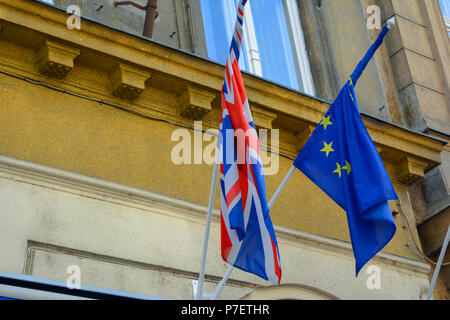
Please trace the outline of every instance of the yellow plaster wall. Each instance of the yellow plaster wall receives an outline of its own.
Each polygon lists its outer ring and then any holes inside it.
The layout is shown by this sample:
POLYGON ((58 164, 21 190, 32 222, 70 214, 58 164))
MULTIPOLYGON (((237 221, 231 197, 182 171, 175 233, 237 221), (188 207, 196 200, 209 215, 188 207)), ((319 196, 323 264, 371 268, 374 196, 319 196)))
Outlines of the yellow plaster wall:
MULTIPOLYGON (((211 165, 174 165, 171 161, 171 151, 176 142, 171 142, 172 131, 180 127, 165 123, 146 119, 108 106, 59 92, 4 75, 0 73, 0 154, 111 181, 207 206, 212 169, 211 165)), ((296 172, 274 207, 271 216, 275 224, 286 227, 345 241, 350 241, 345 214, 339 207, 300 172, 296 172)), ((397 234, 384 251, 398 255, 418 259, 405 245, 411 238, 408 229, 402 228, 403 222, 401 215, 396 215, 397 234)), ((279 174, 266 178, 268 198, 272 195, 291 166, 292 160, 281 157, 279 174)), ((410 214, 406 188, 396 185, 406 215, 410 214)), ((219 206, 217 191, 215 207, 219 206)))

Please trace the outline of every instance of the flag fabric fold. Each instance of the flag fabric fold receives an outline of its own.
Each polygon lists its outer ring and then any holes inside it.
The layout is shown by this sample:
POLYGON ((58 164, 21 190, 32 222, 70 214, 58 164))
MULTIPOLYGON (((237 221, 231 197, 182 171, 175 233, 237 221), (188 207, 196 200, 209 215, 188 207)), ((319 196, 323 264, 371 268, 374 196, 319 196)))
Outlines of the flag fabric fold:
POLYGON ((294 166, 300 170, 346 211, 352 246, 356 262, 356 275, 370 259, 386 246, 396 232, 396 226, 388 202, 398 198, 379 155, 360 116, 354 89, 354 85, 360 76, 388 31, 385 27, 376 41, 342 89, 335 101, 312 134, 295 161, 294 166))
POLYGON ((240 0, 238 10, 236 25, 225 69, 225 79, 222 90, 222 118, 218 143, 219 147, 221 199, 221 247, 222 257, 226 262, 235 267, 254 274, 279 286, 281 278, 281 269, 277 241, 270 217, 267 203, 265 181, 263 168, 259 154, 259 142, 251 113, 238 62, 242 43, 243 34, 242 29, 245 5, 248 0, 240 0))

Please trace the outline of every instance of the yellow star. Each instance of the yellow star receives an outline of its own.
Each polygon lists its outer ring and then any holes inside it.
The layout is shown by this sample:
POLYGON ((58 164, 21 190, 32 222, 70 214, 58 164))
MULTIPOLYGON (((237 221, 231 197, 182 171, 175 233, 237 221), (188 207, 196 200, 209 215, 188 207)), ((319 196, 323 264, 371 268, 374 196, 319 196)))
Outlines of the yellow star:
POLYGON ((339 163, 335 163, 337 164, 337 168, 334 172, 333 170, 333 173, 337 173, 339 176, 339 178, 341 178, 342 172, 341 167, 339 163))
POLYGON ((323 125, 324 126, 324 130, 326 130, 328 125, 332 125, 333 124, 330 120, 330 117, 332 116, 327 116, 329 117, 324 117, 319 125, 323 125))
POLYGON ((328 144, 325 141, 324 144, 324 148, 321 150, 319 151, 327 153, 326 154, 327 159, 328 157, 330 152, 334 152, 336 150, 332 149, 332 146, 333 142, 332 142, 328 144))
POLYGON ((350 164, 347 160, 346 162, 346 166, 345 166, 341 168, 346 170, 348 175, 349 175, 352 169, 350 164))

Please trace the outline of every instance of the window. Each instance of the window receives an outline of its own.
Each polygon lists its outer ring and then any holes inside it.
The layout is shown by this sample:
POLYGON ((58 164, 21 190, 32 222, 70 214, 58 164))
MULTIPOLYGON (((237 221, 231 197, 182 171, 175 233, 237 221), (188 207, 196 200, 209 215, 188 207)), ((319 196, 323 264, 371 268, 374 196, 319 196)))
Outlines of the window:
MULTIPOLYGON (((310 67, 306 52, 306 48, 297 5, 295 0, 259 0, 246 3, 246 11, 244 15, 244 37, 242 54, 239 62, 242 69, 251 73, 287 87, 304 92, 313 96, 315 92, 310 67)), ((208 57, 220 63, 225 64, 234 27, 237 9, 237 1, 223 0, 200 0, 208 57)))
MULTIPOLYGON (((315 96, 315 90, 301 25, 300 16, 296 0, 258 0, 247 2, 246 7, 244 26, 244 38, 240 61, 241 69, 276 83, 315 96)), ((208 56, 211 60, 225 64, 235 24, 238 0, 167 0, 158 2, 159 17, 155 25, 153 40, 204 56, 208 56)), ((143 29, 145 13, 141 10, 126 5, 115 7, 113 0, 82 1, 78 0, 39 0, 44 2, 58 6, 64 9, 73 4, 79 5, 83 16, 110 25, 128 32, 141 35, 143 29)), ((147 0, 133 0, 137 3, 145 4, 147 0)))
POLYGON ((440 0, 440 2, 441 8, 443 13, 446 26, 447 30, 450 36, 450 0, 440 0))

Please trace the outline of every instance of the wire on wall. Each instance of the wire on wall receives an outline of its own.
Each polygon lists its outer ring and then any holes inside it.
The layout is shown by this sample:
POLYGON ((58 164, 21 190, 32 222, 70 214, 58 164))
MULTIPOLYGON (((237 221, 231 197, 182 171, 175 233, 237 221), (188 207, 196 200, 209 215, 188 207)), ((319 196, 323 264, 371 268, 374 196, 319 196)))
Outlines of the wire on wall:
MULTIPOLYGON (((207 134, 217 137, 218 135, 206 129, 200 129, 196 127, 189 125, 180 123, 166 119, 152 116, 136 110, 131 109, 121 105, 103 100, 104 99, 95 98, 68 90, 57 87, 44 82, 27 77, 1 70, 0 69, 0 73, 5 75, 19 79, 27 82, 32 84, 42 86, 56 91, 62 93, 67 94, 90 101, 99 103, 101 105, 107 105, 138 116, 151 120, 168 123, 172 125, 194 130, 195 131, 200 131, 207 134)), ((260 148, 265 151, 284 157, 293 161, 295 160, 295 158, 286 154, 270 149, 261 146, 260 148)))

